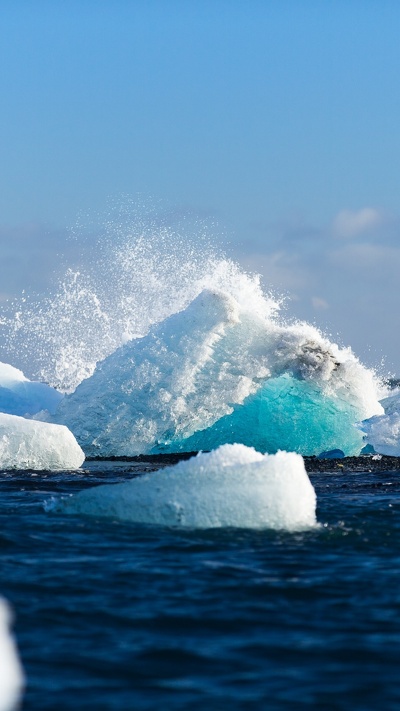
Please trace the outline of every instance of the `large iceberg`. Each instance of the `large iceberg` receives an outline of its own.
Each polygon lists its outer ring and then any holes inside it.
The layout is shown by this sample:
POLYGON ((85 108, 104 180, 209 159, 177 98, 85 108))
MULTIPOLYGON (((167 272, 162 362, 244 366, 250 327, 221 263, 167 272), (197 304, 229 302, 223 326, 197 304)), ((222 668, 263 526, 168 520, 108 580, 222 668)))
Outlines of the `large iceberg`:
POLYGON ((18 707, 24 684, 24 678, 15 643, 10 631, 11 617, 10 611, 6 602, 0 598, 0 711, 15 711, 18 707))
POLYGON ((146 336, 131 340, 98 364, 93 374, 60 402, 54 421, 68 425, 88 456, 133 455, 144 453, 209 450, 225 443, 240 442, 271 453, 284 449, 308 455, 339 448, 347 455, 358 455, 363 445, 363 436, 354 424, 361 420, 384 412, 378 401, 379 389, 374 373, 362 366, 350 349, 339 348, 312 326, 302 323, 287 325, 275 319, 263 297, 256 300, 219 291, 204 290, 184 309, 152 327, 146 336))
POLYGON ((398 392, 381 401, 385 411, 384 415, 372 417, 363 421, 360 426, 361 430, 365 433, 365 438, 367 443, 373 446, 375 451, 384 455, 400 457, 400 393, 398 392))
POLYGON ((98 486, 71 497, 51 502, 48 509, 69 514, 81 514, 102 517, 110 517, 131 522, 190 528, 240 527, 244 528, 301 530, 316 526, 316 496, 305 469, 302 457, 296 453, 279 452, 274 455, 264 455, 240 444, 225 445, 210 453, 202 453, 186 461, 181 461, 177 465, 153 472, 121 484, 98 486))
POLYGON ((25 376, 22 371, 8 364, 0 362, 0 412, 22 416, 35 414, 42 410, 46 410, 50 413, 54 413, 63 395, 56 390, 43 383, 30 381, 25 376))
POLYGON ((60 470, 73 470, 79 468, 83 463, 85 455, 72 434, 65 426, 30 420, 17 416, 0 413, 0 469, 6 470, 15 469, 60 470))

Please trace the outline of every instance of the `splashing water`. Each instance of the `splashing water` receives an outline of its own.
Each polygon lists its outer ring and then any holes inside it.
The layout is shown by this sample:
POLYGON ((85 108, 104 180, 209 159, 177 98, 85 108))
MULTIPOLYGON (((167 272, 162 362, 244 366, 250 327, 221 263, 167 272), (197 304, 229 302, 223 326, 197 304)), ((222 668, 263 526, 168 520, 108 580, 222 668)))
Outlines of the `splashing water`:
POLYGON ((15 363, 31 377, 41 380, 66 393, 74 391, 78 384, 93 374, 96 364, 129 340, 145 335, 152 325, 183 309, 205 288, 225 290, 241 302, 248 300, 254 308, 273 315, 279 308, 279 302, 262 294, 258 276, 245 274, 240 267, 212 246, 205 227, 201 224, 195 238, 185 235, 184 228, 174 229, 155 216, 142 217, 134 213, 118 214, 114 212, 103 227, 95 242, 87 238, 84 227, 74 238, 82 242, 82 266, 78 269, 68 268, 54 293, 41 299, 24 295, 13 307, 13 317, 2 319, 2 360, 15 363))
POLYGON ((373 372, 364 367, 349 349, 340 348, 307 323, 287 323, 278 316, 280 301, 262 292, 258 275, 250 275, 212 246, 203 227, 195 238, 185 229, 172 229, 165 219, 131 216, 129 212, 110 217, 95 242, 79 231, 84 265, 77 269, 68 269, 55 294, 41 301, 24 298, 6 325, 8 356, 20 354, 30 366, 30 373, 68 395, 60 405, 53 421, 68 425, 87 454, 103 456, 211 448, 227 442, 241 442, 270 453, 284 447, 307 455, 338 447, 349 454, 357 454, 363 446, 362 434, 355 427, 356 421, 382 413, 380 385, 373 372))

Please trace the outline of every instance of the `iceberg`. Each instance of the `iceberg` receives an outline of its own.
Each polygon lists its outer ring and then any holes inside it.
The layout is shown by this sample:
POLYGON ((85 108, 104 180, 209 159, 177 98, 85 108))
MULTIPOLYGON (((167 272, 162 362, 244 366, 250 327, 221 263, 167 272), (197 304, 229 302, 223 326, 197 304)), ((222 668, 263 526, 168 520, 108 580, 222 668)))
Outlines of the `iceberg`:
POLYGON ((0 468, 4 470, 19 469, 54 470, 74 470, 80 467, 84 461, 85 455, 72 434, 65 426, 38 421, 29 420, 18 416, 0 413, 0 468))
POLYGON ((316 494, 305 470, 303 459, 300 455, 281 451, 274 455, 264 455, 240 444, 222 446, 210 453, 201 453, 194 457, 170 467, 150 473, 120 484, 98 486, 69 497, 47 503, 47 510, 70 514, 112 518, 130 522, 196 529, 231 527, 266 529, 304 530, 316 526, 316 494))
POLYGON ((381 401, 385 411, 383 415, 366 419, 360 424, 360 428, 365 434, 365 441, 374 448, 375 452, 386 455, 400 457, 400 393, 396 393, 381 401))
POLYGON ((0 362, 0 412, 22 416, 31 416, 45 409, 50 413, 54 413, 63 395, 53 388, 43 383, 30 381, 25 376, 22 371, 8 364, 0 362))
POLYGON ((363 446, 363 436, 355 423, 384 411, 378 400, 379 384, 373 373, 362 365, 350 350, 334 345, 315 328, 305 323, 286 324, 276 319, 269 303, 262 296, 252 300, 248 292, 237 291, 236 296, 220 290, 205 289, 185 308, 153 326, 145 336, 130 340, 98 364, 93 374, 61 401, 53 421, 69 427, 88 456, 134 455, 167 452, 210 450, 227 443, 241 443, 263 452, 273 453, 283 449, 309 455, 340 448, 346 455, 358 455, 363 446))
POLYGON ((15 643, 13 638, 10 633, 11 616, 9 608, 5 600, 0 598, 0 711, 14 711, 18 708, 24 684, 24 678, 15 643))

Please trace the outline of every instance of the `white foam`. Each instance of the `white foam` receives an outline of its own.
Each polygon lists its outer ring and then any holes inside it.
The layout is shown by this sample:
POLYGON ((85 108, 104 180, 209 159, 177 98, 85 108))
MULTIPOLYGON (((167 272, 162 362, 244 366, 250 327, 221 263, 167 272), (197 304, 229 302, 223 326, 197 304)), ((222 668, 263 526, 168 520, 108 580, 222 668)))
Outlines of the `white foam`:
POLYGON ((11 616, 9 608, 6 602, 0 598, 0 711, 14 711, 18 708, 24 684, 24 680, 22 668, 19 659, 15 642, 10 632, 11 616))
POLYGON ((316 525, 316 496, 305 469, 302 457, 294 453, 279 452, 275 455, 264 455, 243 445, 222 445, 212 453, 201 453, 187 461, 182 461, 175 466, 154 472, 121 484, 101 486, 89 489, 69 498, 60 500, 51 505, 54 510, 70 514, 81 514, 100 517, 109 517, 131 522, 188 528, 205 528, 238 527, 244 528, 302 530, 316 525))
MULTIPOLYGON (((223 289, 240 301, 251 303, 252 310, 268 311, 270 315, 279 308, 279 300, 262 293, 259 276, 246 274, 239 266, 212 247, 200 226, 192 240, 185 224, 183 233, 145 217, 143 220, 133 214, 124 221, 118 208, 116 219, 107 220, 103 228, 96 225, 96 231, 104 231, 97 243, 91 246, 89 257, 83 252, 81 268, 68 270, 52 296, 39 300, 25 295, 20 301, 14 304, 15 311, 12 318, 0 312, 3 334, 0 344, 7 360, 22 366, 29 375, 49 383, 62 392, 72 392, 80 382, 92 374, 97 363, 130 339, 144 336, 152 325, 183 309, 204 289, 223 289)), ((79 243, 85 246, 85 235, 79 232, 79 243)))
POLYGON ((0 469, 74 470, 82 465, 85 457, 83 452, 70 431, 64 426, 30 420, 17 416, 0 413, 0 469))

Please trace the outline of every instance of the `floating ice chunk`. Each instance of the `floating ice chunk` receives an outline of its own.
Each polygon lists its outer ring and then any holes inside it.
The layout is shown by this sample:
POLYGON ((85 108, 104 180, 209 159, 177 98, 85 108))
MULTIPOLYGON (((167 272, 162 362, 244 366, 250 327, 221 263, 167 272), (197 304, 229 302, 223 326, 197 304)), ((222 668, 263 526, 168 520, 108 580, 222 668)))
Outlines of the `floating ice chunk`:
POLYGON ((210 453, 201 453, 191 459, 121 484, 101 486, 84 491, 72 497, 54 502, 53 508, 64 513, 116 518, 127 521, 170 526, 195 528, 236 527, 262 529, 266 528, 296 530, 316 526, 316 496, 305 469, 302 457, 295 453, 279 452, 274 455, 264 455, 240 444, 222 446, 210 453))
POLYGON ((309 455, 338 447, 347 455, 359 454, 363 444, 362 434, 353 425, 360 420, 384 412, 377 399, 378 384, 372 372, 363 367, 349 349, 340 349, 308 324, 285 325, 273 319, 268 309, 264 314, 259 305, 255 308, 250 300, 237 300, 227 293, 205 290, 185 308, 152 328, 147 336, 129 341, 98 365, 93 375, 79 385, 76 391, 62 399, 54 420, 67 425, 75 435, 87 455, 134 455, 151 452, 209 450, 225 443, 241 442, 262 451, 274 452, 283 449, 309 455))
POLYGON ((375 452, 386 455, 400 457, 400 411, 371 418, 362 422, 360 427, 366 435, 366 441, 373 446, 375 452))
POLYGON ((23 673, 14 640, 10 633, 11 616, 10 611, 6 602, 0 598, 0 711, 13 711, 18 708, 19 703, 24 683, 23 673))
POLYGON ((365 439, 367 443, 373 447, 374 451, 384 455, 400 457, 400 393, 397 392, 381 401, 385 411, 383 415, 370 418, 365 420, 360 424, 360 429, 366 434, 365 439))
POLYGON ((46 410, 50 413, 54 413, 63 395, 54 389, 43 383, 33 382, 27 379, 21 371, 8 364, 0 363, 0 412, 22 416, 35 414, 42 410, 46 410))
POLYGON ((389 415, 395 413, 400 413, 400 391, 398 388, 396 391, 392 392, 392 394, 384 398, 380 402, 384 410, 384 414, 389 415))
POLYGON ((18 469, 57 470, 64 469, 71 470, 79 468, 85 459, 84 454, 71 432, 64 426, 29 420, 22 417, 0 413, 0 469, 18 469))

